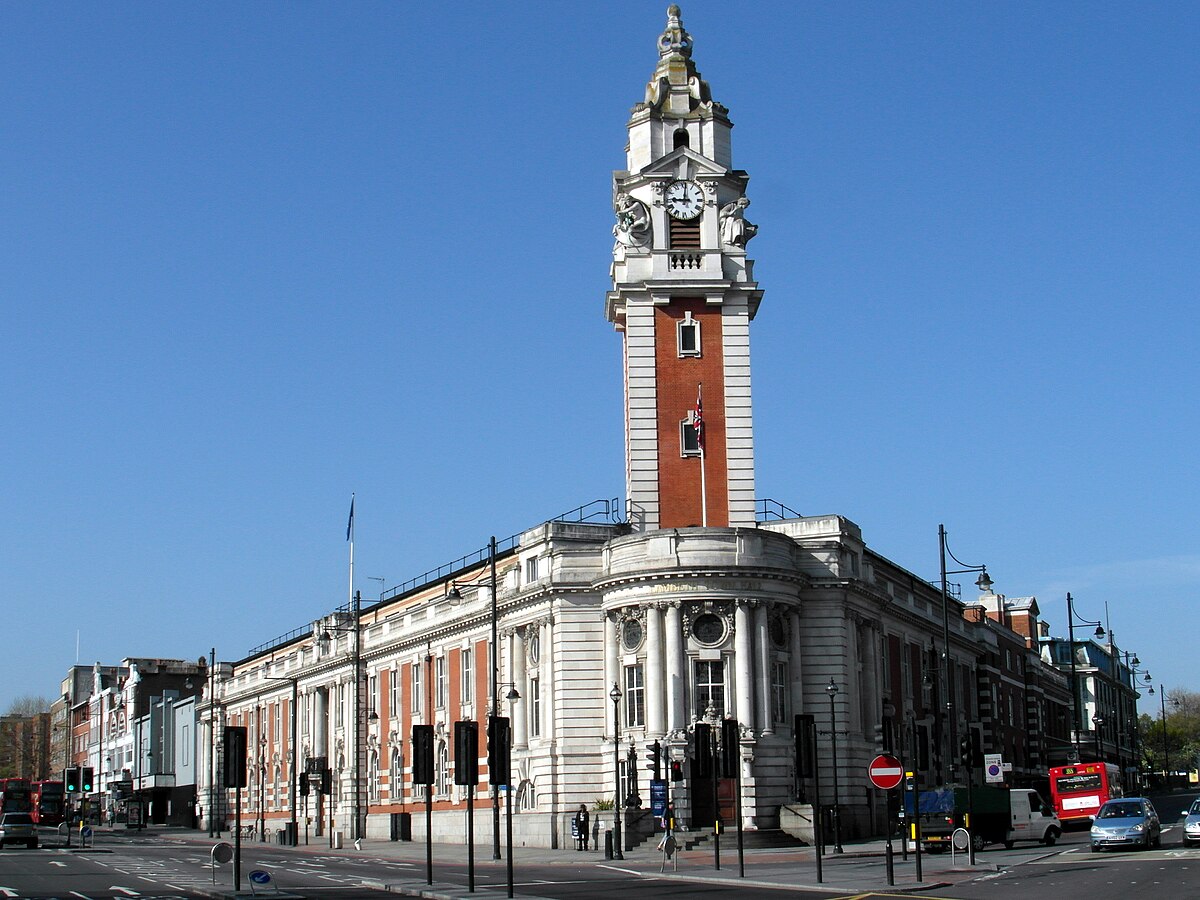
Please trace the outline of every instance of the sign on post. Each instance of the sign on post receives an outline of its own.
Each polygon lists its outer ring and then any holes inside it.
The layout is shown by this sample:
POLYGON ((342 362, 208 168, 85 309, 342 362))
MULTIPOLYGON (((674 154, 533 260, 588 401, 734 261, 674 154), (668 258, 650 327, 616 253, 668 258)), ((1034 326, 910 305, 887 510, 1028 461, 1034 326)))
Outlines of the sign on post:
POLYGON ((882 790, 891 790, 898 786, 904 778, 904 770, 900 760, 889 754, 882 754, 875 757, 868 766, 868 775, 873 785, 882 790))
POLYGON ((984 760, 985 780, 989 783, 999 783, 1005 781, 1004 770, 1004 766, 1001 754, 984 754, 984 760))

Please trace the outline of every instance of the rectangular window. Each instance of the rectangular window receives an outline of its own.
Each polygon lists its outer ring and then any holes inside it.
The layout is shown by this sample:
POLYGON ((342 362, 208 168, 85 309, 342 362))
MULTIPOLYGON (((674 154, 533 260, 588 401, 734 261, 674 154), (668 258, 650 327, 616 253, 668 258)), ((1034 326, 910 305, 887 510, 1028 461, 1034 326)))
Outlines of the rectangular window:
POLYGON ((700 447, 696 428, 689 415, 689 419, 685 419, 680 422, 680 438, 681 456, 700 456, 700 447))
POLYGON ((774 724, 779 725, 787 722, 788 670, 788 663, 781 661, 773 661, 772 666, 772 712, 774 724))
POLYGON ((181 764, 185 766, 190 765, 190 754, 191 742, 189 737, 190 733, 190 726, 186 725, 182 725, 182 745, 180 749, 181 755, 181 764))
POLYGON ((301 734, 307 736, 309 733, 309 721, 311 706, 311 695, 307 694, 303 694, 300 698, 301 715, 299 722, 299 729, 301 734))
POLYGON ((472 652, 470 648, 462 650, 460 663, 461 671, 461 695, 463 703, 470 703, 472 699, 473 673, 473 664, 472 652))
POLYGON ((529 682, 529 723, 531 736, 536 737, 541 736, 541 723, 540 680, 537 678, 532 678, 529 682))
POLYGON ((625 727, 640 727, 645 725, 645 695, 643 666, 639 664, 624 667, 625 681, 624 701, 625 709, 624 723, 625 727))
POLYGON ((273 705, 273 740, 279 743, 282 739, 282 728, 281 724, 282 720, 282 702, 278 702, 273 705))
POLYGON ((531 584, 537 581, 539 577, 538 566, 539 561, 537 557, 530 557, 525 562, 525 580, 527 584, 531 584))
POLYGON ((446 660, 445 656, 438 656, 435 661, 435 687, 436 709, 444 709, 447 704, 447 679, 446 660))
POLYGON ((678 356, 683 357, 701 357, 700 330, 700 323, 692 319, 690 311, 685 314, 685 318, 677 323, 677 334, 678 356))
POLYGON ((423 705, 422 698, 423 694, 422 687, 422 663, 416 663, 411 666, 412 672, 412 689, 410 701, 411 708, 414 714, 420 714, 423 709, 423 705))
POLYGON ((378 690, 378 675, 370 675, 367 681, 367 695, 365 705, 368 715, 373 712, 377 717, 379 713, 378 690))
POLYGON ((390 718, 395 718, 398 714, 398 670, 394 666, 389 672, 389 688, 388 686, 389 696, 388 709, 390 718))
POLYGON ((695 665, 694 693, 695 703, 695 714, 702 719, 711 705, 718 716, 723 716, 725 712, 724 697, 725 693, 724 680, 724 665, 722 660, 696 660, 695 665))

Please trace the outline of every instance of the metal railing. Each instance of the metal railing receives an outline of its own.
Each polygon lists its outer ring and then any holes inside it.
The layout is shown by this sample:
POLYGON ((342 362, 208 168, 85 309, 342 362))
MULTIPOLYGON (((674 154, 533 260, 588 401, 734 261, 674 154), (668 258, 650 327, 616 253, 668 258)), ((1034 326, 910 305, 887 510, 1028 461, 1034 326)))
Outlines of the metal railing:
POLYGON ((781 503, 772 499, 760 499, 756 501, 755 517, 757 522, 802 518, 801 514, 781 503))
MULTIPOLYGON (((485 546, 480 549, 418 575, 393 588, 383 592, 378 602, 364 608, 381 604, 451 576, 461 571, 486 562, 489 558, 489 547, 485 546)), ((621 521, 621 509, 618 498, 594 500, 547 520, 553 522, 580 523, 599 522, 618 525, 621 521)), ((310 623, 295 629, 251 649, 247 656, 252 657, 269 650, 312 634, 314 626, 310 623)), ((519 548, 522 531, 496 542, 497 557, 506 556, 519 548)), ((336 608, 333 613, 352 612, 350 602, 336 608)))

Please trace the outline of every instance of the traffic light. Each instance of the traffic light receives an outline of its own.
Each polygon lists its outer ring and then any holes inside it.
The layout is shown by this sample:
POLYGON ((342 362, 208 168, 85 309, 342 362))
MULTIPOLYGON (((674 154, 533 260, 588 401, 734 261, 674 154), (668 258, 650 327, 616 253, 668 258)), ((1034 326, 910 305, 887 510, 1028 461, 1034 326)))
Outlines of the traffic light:
POLYGON ((794 715, 793 739, 795 744, 795 765, 797 778, 812 778, 814 773, 815 741, 815 719, 813 715, 805 714, 794 715))
POLYGON ((884 725, 878 724, 873 727, 873 736, 875 749, 877 753, 881 754, 885 751, 884 732, 884 725))
POLYGON ((916 766, 919 771, 928 771, 930 768, 930 758, 929 753, 930 749, 929 730, 929 726, 922 724, 918 724, 915 737, 916 745, 916 766))
POLYGON ((984 762, 981 733, 973 728, 970 730, 971 758, 971 765, 978 767, 982 767, 984 762))
POLYGON ((455 762, 455 785, 472 786, 478 784, 478 732, 477 723, 473 721, 460 721, 455 723, 454 730, 455 762))
POLYGON ((67 794, 79 793, 80 789, 81 772, 79 767, 72 767, 65 769, 64 774, 65 790, 67 794))
POLYGON ((646 745, 647 759, 646 767, 652 772, 653 780, 661 780, 661 758, 662 758, 660 741, 656 740, 646 745))
POLYGON ((413 754, 412 779, 414 784, 432 785, 435 779, 434 766, 434 726, 426 724, 413 725, 412 732, 413 754))
POLYGON ((694 773, 697 778, 713 778, 713 758, 712 727, 705 723, 697 723, 694 727, 695 766, 694 773))
POLYGON ((309 775, 305 772, 301 772, 298 777, 298 788, 300 796, 308 797, 310 793, 309 775))
POLYGON ((320 773, 320 779, 319 790, 322 795, 330 795, 332 792, 332 773, 330 767, 323 767, 320 773))
POLYGON ((672 760, 670 763, 670 775, 671 781, 676 782, 682 781, 684 777, 683 772, 683 766, 681 761, 677 760, 672 760))
POLYGON ((965 734, 959 738, 959 758, 963 767, 970 768, 972 764, 971 739, 969 734, 965 734))
POLYGON ((243 788, 247 786, 247 728, 243 726, 226 726, 223 735, 224 777, 223 781, 226 788, 243 788))
MULTIPOLYGON (((882 722, 882 730, 883 752, 891 754, 894 751, 895 745, 893 719, 889 716, 885 716, 882 722)), ((891 704, 885 704, 886 707, 891 704)))
POLYGON ((511 787, 511 735, 509 718, 491 715, 488 722, 487 742, 489 775, 489 783, 494 786, 502 785, 511 787))
POLYGON ((721 726, 721 777, 729 779, 735 779, 739 777, 741 751, 740 746, 740 729, 736 719, 724 719, 721 726))
POLYGON ((81 767, 80 787, 81 793, 91 793, 93 790, 93 767, 81 767))

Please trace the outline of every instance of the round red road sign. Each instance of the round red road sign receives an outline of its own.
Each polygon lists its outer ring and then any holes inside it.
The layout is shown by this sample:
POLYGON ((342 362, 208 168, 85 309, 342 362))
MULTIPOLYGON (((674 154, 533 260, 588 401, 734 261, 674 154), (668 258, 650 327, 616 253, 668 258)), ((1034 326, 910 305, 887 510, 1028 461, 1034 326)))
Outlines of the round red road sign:
POLYGON ((903 767, 900 760, 893 756, 887 754, 883 754, 875 757, 868 766, 868 773, 871 781, 875 787, 884 790, 889 790, 895 788, 902 782, 904 775, 903 767))

